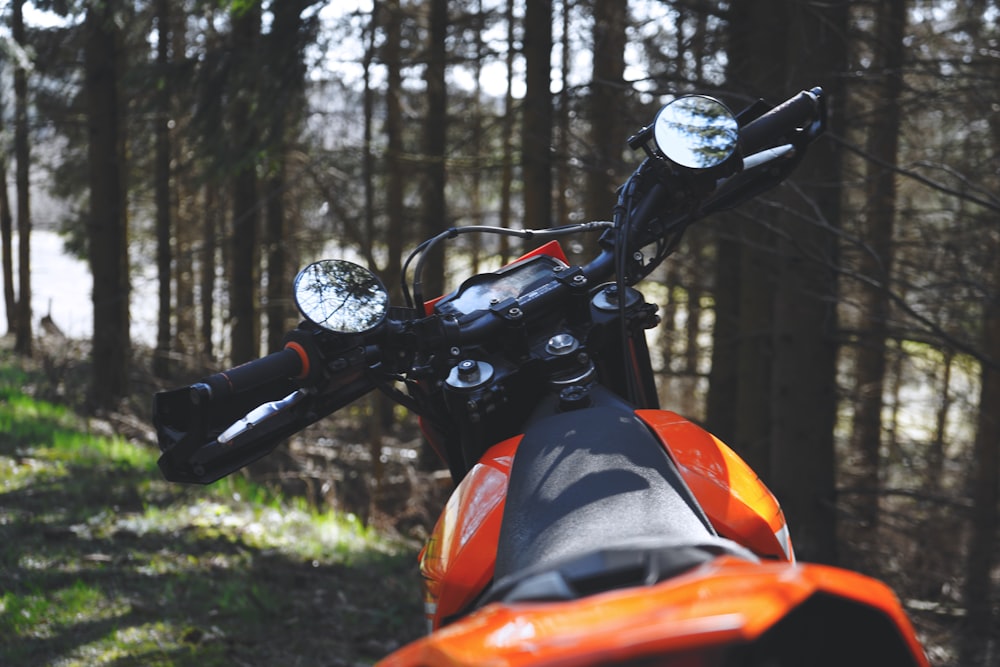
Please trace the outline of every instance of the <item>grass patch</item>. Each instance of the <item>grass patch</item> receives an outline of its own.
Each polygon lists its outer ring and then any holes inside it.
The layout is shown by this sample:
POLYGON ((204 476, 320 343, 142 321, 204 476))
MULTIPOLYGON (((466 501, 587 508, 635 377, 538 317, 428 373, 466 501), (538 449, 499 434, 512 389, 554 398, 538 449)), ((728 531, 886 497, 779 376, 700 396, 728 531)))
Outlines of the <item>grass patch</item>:
POLYGON ((20 389, 32 381, 25 372, 0 362, 0 665, 217 665, 330 664, 332 658, 351 664, 372 662, 421 632, 422 624, 415 556, 411 548, 384 539, 352 518, 310 507, 303 499, 285 499, 270 489, 237 475, 208 487, 175 486, 163 481, 156 466, 157 451, 151 445, 92 434, 87 422, 62 406, 35 400, 20 389))

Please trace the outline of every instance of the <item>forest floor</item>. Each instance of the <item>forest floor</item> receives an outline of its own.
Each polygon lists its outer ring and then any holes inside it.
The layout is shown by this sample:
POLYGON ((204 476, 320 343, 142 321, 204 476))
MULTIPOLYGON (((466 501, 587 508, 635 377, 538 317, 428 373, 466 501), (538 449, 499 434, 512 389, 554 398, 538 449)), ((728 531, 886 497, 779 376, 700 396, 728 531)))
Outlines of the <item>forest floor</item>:
MULTIPOLYGON (((133 394, 116 413, 84 418, 82 389, 87 383, 86 351, 69 342, 40 353, 30 363, 11 355, 9 341, 0 338, 0 665, 323 665, 333 667, 368 665, 425 632, 416 555, 448 493, 447 475, 418 469, 420 435, 402 426, 371 433, 373 405, 360 401, 327 423, 314 426, 247 470, 205 487, 165 483, 155 463, 158 454, 149 420, 151 396, 167 386, 139 370, 132 376, 133 394)), ((887 581, 902 598, 936 666, 956 665, 955 634, 961 619, 955 575, 955 543, 932 537, 945 517, 886 504, 885 526, 877 535, 855 524, 848 513, 841 522, 842 564, 887 581)), ((199 375, 192 372, 171 385, 183 385, 199 375)))
MULTIPOLYGON (((252 474, 236 475, 204 488, 166 483, 159 473, 147 417, 151 380, 138 378, 136 405, 102 419, 82 418, 66 405, 76 403, 72 388, 81 386, 77 365, 39 354, 40 361, 26 365, 0 347, 0 665, 368 665, 425 631, 416 555, 436 500, 424 497, 419 513, 412 509, 416 494, 411 484, 394 496, 407 499, 394 507, 373 502, 372 494, 316 489, 310 494, 286 494, 280 488, 291 464, 301 472, 296 481, 310 491, 314 454, 286 456, 252 474), (326 494, 357 504, 358 512, 335 511, 317 499, 326 494)), ((356 466, 340 466, 341 488, 357 487, 368 463, 359 453, 356 466)), ((399 482, 399 467, 382 461, 383 473, 399 482)), ((346 441, 347 451, 367 452, 367 447, 346 441)))

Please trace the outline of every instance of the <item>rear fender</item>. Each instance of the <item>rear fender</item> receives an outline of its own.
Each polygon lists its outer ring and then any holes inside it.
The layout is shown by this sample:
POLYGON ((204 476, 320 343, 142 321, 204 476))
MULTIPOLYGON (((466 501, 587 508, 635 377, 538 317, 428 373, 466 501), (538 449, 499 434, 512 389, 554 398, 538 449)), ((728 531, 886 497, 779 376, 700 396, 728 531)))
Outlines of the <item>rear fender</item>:
POLYGON ((784 563, 757 564, 730 557, 722 557, 660 584, 613 591, 570 601, 489 605, 402 649, 377 664, 383 667, 469 667, 487 664, 498 667, 658 664, 723 667, 807 664, 817 667, 908 667, 929 667, 908 620, 893 593, 881 583, 858 574, 825 566, 784 563))

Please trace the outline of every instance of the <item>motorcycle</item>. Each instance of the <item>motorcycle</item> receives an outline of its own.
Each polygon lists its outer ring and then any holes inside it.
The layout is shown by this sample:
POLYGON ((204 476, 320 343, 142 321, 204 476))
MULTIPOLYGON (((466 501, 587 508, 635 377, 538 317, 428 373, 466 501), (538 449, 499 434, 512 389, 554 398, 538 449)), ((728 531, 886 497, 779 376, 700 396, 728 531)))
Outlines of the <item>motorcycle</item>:
POLYGON ((738 455, 699 425, 659 407, 645 331, 658 323, 657 309, 634 287, 676 249, 686 227, 713 213, 738 205, 786 179, 827 124, 824 91, 814 87, 773 108, 760 100, 737 115, 715 98, 695 95, 676 98, 627 142, 646 157, 620 190, 613 219, 534 231, 482 227, 453 228, 419 245, 403 267, 404 305, 390 306, 387 289, 370 270, 345 261, 323 260, 303 268, 295 282, 295 301, 305 320, 290 333, 282 351, 154 397, 154 421, 162 454, 158 463, 167 480, 208 484, 271 452, 282 440, 376 389, 416 414, 428 441, 448 467, 456 487, 420 555, 429 633, 378 663, 387 667, 485 665, 675 665, 680 666, 929 665, 913 629, 895 595, 880 582, 840 569, 797 562, 784 516, 776 499, 738 455), (465 234, 505 234, 545 244, 497 271, 473 276, 452 293, 425 302, 420 276, 430 249, 465 234), (598 255, 584 266, 570 265, 558 239, 580 233, 600 233, 598 255))

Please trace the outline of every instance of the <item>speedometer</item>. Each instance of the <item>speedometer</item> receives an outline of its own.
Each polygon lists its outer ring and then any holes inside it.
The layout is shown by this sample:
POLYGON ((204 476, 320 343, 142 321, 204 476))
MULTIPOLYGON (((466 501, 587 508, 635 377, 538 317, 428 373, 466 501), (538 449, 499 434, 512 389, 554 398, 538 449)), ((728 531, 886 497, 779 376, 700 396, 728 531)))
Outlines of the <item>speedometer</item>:
POLYGON ((528 260, 516 263, 493 273, 480 274, 469 279, 453 294, 446 297, 437 303, 435 310, 441 314, 469 315, 478 311, 488 310, 493 306, 509 299, 516 299, 526 293, 551 280, 556 269, 566 268, 566 264, 555 258, 545 255, 538 255, 528 260))

